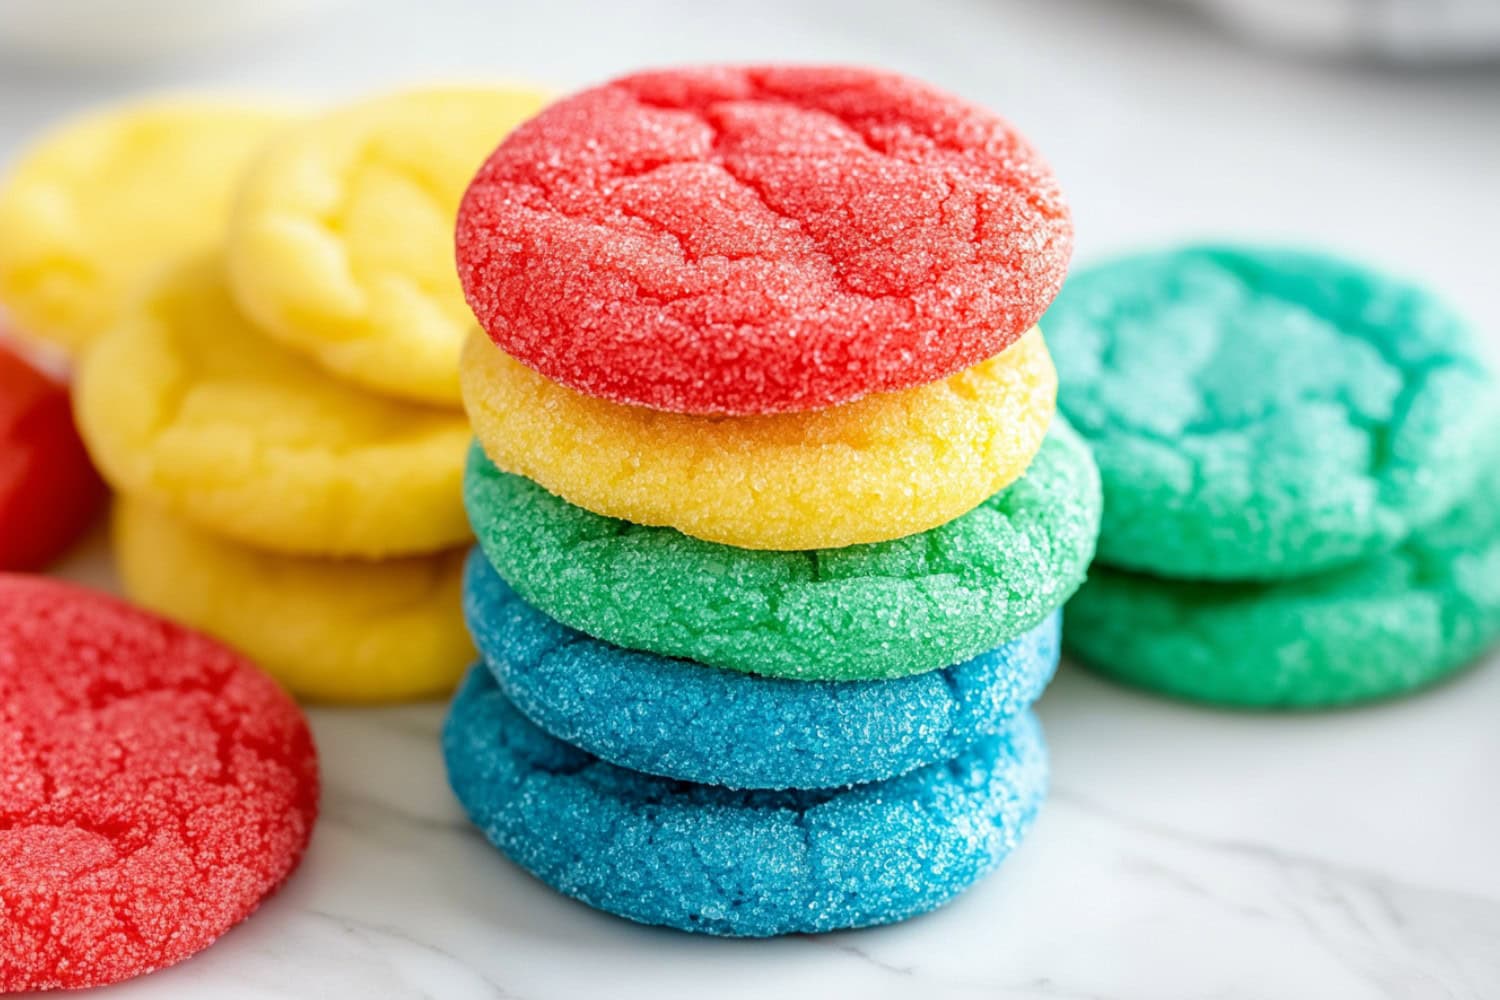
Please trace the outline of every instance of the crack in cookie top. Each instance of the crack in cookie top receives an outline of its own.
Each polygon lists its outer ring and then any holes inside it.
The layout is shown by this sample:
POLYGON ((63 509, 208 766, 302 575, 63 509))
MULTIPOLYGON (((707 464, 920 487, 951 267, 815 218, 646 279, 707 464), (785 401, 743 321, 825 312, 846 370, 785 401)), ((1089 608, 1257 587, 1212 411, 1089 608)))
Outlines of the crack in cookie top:
POLYGON ((288 695, 238 653, 206 637, 100 593, 37 576, 0 574, 0 993, 104 985, 169 966, 201 950, 256 909, 296 868, 316 820, 319 789, 317 755, 306 720, 288 695))
POLYGON ((460 207, 456 239, 459 272, 469 304, 496 344, 551 379, 602 398, 680 412, 738 414, 812 409, 935 381, 1002 351, 1035 323, 1060 287, 1073 242, 1070 217, 1050 170, 1014 128, 990 112, 917 80, 862 68, 722 68, 653 71, 626 77, 557 102, 507 137, 477 173, 460 207))

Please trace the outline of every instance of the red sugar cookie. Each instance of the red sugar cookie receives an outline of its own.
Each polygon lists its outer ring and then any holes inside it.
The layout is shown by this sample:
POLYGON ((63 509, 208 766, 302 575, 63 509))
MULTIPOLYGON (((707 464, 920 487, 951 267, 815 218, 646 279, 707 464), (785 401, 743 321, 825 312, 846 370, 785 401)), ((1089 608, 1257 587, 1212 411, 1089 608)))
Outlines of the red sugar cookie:
POLYGON ((740 414, 812 409, 938 380, 1000 352, 1036 322, 1060 288, 1073 242, 1070 217, 1050 170, 1020 135, 990 112, 916 80, 868 69, 811 67, 672 69, 629 76, 559 101, 509 135, 477 173, 460 207, 456 233, 457 263, 467 300, 498 346, 544 375, 589 395, 679 412, 740 414))
POLYGON ((106 493, 73 424, 67 387, 27 362, 0 342, 0 570, 29 570, 41 568, 58 556, 86 529, 106 493))
POLYGON ((114 982, 175 963, 207 946, 250 912, 293 871, 308 841, 317 810, 317 758, 305 720, 294 703, 266 676, 232 651, 200 635, 100 594, 44 578, 0 574, 0 992, 90 986, 114 982))

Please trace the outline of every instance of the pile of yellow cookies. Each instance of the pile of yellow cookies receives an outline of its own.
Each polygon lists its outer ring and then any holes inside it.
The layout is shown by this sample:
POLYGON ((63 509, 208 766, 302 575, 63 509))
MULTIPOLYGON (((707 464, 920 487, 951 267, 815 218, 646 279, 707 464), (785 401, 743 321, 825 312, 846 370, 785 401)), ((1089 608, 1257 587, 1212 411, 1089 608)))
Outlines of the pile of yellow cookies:
POLYGON ((119 572, 129 597, 238 646, 300 697, 347 702, 405 699, 445 693, 474 656, 460 613, 461 550, 470 537, 459 489, 470 430, 459 404, 458 356, 470 319, 452 265, 451 234, 456 206, 477 164, 511 128, 543 106, 545 95, 511 86, 413 89, 312 113, 200 101, 154 102, 121 107, 65 124, 23 154, 0 183, 0 306, 22 338, 58 345, 76 360, 75 405, 80 429, 99 470, 119 493, 113 527, 119 572))

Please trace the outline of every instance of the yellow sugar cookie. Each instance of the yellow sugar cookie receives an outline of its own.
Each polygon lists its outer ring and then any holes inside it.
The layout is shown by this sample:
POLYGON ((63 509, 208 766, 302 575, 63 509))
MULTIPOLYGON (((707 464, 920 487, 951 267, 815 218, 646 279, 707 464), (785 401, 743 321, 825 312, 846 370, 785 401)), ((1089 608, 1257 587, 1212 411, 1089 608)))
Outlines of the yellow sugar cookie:
POLYGON ((1040 446, 1054 411, 1057 378, 1046 347, 1035 329, 998 356, 941 381, 825 409, 783 414, 729 417, 674 414, 589 397, 546 379, 499 350, 477 329, 467 342, 460 368, 466 406, 483 450, 500 469, 528 477, 567 501, 600 514, 646 525, 667 526, 709 541, 750 549, 794 550, 835 547, 886 540, 933 528, 972 509, 1021 475, 1040 446))
POLYGON ((436 551, 460 544, 469 537, 461 501, 461 476, 469 429, 461 413, 377 396, 341 382, 308 361, 265 338, 237 312, 226 288, 220 258, 210 255, 183 261, 164 272, 124 323, 98 340, 82 360, 74 390, 79 428, 100 471, 118 490, 146 499, 209 530, 260 548, 300 554, 373 557, 436 551))
POLYGON ((476 86, 423 89, 393 94, 339 108, 288 128, 270 142, 249 170, 230 226, 229 263, 233 291, 245 312, 277 339, 346 378, 376 390, 423 401, 456 405, 459 399, 456 369, 462 342, 472 322, 454 265, 453 232, 459 200, 479 164, 510 130, 545 105, 544 95, 527 89, 476 86))
POLYGON ((85 116, 51 130, 21 155, 0 185, 0 301, 22 334, 78 350, 117 321, 133 292, 157 269, 184 254, 208 248, 223 238, 233 196, 245 163, 270 133, 290 119, 285 112, 221 102, 182 100, 131 104, 85 116))
POLYGON ((410 700, 447 694, 475 655, 461 613, 462 550, 375 562, 290 556, 254 549, 203 531, 144 502, 122 496, 113 514, 116 560, 126 593, 140 604, 213 635, 244 652, 299 697, 321 701, 360 702, 410 700))

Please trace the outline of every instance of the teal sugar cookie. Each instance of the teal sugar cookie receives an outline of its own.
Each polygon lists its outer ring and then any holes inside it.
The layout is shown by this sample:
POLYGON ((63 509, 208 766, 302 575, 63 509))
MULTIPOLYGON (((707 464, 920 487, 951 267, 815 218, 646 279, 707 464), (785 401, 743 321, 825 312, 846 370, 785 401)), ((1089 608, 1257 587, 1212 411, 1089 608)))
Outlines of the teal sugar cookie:
POLYGON ((1300 708, 1328 707, 1396 695, 1438 680, 1469 663, 1500 638, 1500 462, 1488 469, 1467 499, 1437 523, 1420 530, 1396 550, 1329 573, 1286 582, 1205 584, 1163 580, 1097 568, 1066 609, 1065 646, 1073 655, 1107 676, 1176 696, 1234 706, 1300 708))
POLYGON ((1073 275, 1043 322, 1060 374, 1059 408, 1093 447, 1103 483, 1105 511, 1098 556, 1107 565, 1190 579, 1281 579, 1351 563, 1391 549, 1418 527, 1440 517, 1471 487, 1485 435, 1493 430, 1497 392, 1462 321, 1422 290, 1339 260, 1311 253, 1237 247, 1192 247, 1117 260, 1073 275))
POLYGON ((465 501, 480 544, 497 571, 528 603, 565 624, 616 645, 767 676, 814 680, 868 680, 899 677, 950 666, 1017 637, 1039 624, 1079 586, 1092 555, 1100 514, 1099 482, 1087 448, 1061 420, 1054 425, 1025 477, 966 515, 930 531, 888 542, 803 552, 751 551, 705 542, 666 528, 639 526, 576 508, 524 478, 499 472, 476 446, 471 452, 465 480, 465 501))

